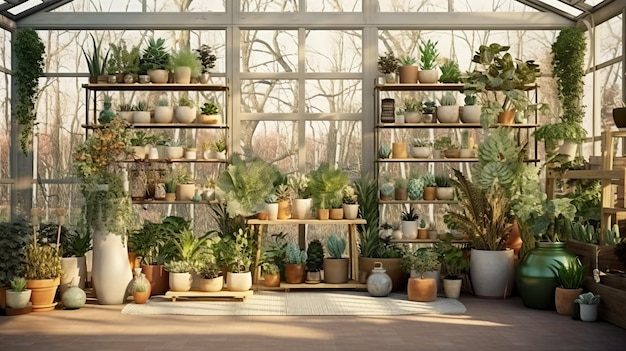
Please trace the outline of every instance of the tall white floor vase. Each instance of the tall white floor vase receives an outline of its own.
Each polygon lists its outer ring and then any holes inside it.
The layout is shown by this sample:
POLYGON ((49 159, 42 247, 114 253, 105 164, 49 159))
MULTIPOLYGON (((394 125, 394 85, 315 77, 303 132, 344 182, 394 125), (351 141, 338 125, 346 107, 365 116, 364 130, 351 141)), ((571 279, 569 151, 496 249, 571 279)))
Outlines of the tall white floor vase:
POLYGON ((126 244, 121 235, 114 234, 101 229, 95 229, 93 235, 93 252, 92 275, 92 282, 94 286, 98 302, 105 305, 114 304, 121 304, 126 301, 127 293, 127 288, 132 278, 132 273, 128 257, 128 253, 126 244))

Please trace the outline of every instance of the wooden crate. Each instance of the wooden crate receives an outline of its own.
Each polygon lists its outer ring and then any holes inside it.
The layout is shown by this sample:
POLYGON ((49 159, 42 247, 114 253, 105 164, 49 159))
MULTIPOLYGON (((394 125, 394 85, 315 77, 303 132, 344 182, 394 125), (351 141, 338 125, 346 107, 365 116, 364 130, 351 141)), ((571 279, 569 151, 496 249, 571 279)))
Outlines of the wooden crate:
POLYGON ((613 270, 625 270, 625 268, 614 254, 614 246, 600 245, 586 243, 574 240, 566 240, 566 249, 580 258, 582 264, 587 267, 587 275, 591 275, 594 268, 596 268, 602 271, 613 270))
POLYGON ((626 278, 608 275, 601 278, 601 283, 597 283, 589 276, 585 281, 584 287, 595 294, 601 295, 598 313, 599 318, 619 326, 626 329, 626 278))

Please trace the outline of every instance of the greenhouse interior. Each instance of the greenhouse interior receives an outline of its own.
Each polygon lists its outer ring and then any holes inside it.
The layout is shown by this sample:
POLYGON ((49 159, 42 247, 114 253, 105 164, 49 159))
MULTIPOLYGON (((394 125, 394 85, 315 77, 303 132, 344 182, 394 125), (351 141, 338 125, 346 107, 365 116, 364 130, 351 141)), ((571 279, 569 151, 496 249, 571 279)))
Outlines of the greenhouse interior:
POLYGON ((0 0, 0 107, 6 116, 0 123, 5 137, 0 144, 0 349, 55 350, 204 349, 208 347, 266 349, 352 349, 623 350, 626 340, 626 96, 624 85, 625 0, 88 0, 0 0))

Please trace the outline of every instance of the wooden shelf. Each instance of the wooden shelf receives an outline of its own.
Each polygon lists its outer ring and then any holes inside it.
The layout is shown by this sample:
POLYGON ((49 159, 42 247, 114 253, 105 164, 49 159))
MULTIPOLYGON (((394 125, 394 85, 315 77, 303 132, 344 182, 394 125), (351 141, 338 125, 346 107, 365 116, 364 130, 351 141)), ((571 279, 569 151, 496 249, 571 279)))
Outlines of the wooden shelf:
MULTIPOLYGON (((368 285, 357 282, 359 281, 350 280, 348 283, 340 284, 331 284, 322 282, 314 284, 303 283, 301 284, 290 284, 285 282, 281 282, 280 289, 288 291, 291 289, 366 289, 368 285)), ((270 289, 279 289, 277 288, 268 288, 263 285, 256 286, 261 290, 265 288, 270 289)))
MULTIPOLYGON (((464 89, 464 84, 460 83, 450 84, 452 83, 438 83, 430 84, 416 83, 411 84, 378 84, 374 87, 380 91, 458 91, 462 92, 464 89)), ((534 84, 530 84, 525 86, 522 90, 527 91, 537 89, 538 85, 534 84)))
MULTIPOLYGON (((441 128, 468 128, 477 129, 483 127, 478 123, 378 123, 375 128, 386 129, 395 129, 399 128, 412 129, 441 128)), ((535 128, 538 126, 535 124, 498 124, 489 127, 492 128, 505 127, 523 129, 531 128, 535 128)))
POLYGON ((454 200, 379 200, 379 204, 390 204, 394 205, 411 204, 434 204, 438 205, 445 204, 455 204, 458 202, 454 200))
POLYGON ((215 159, 139 159, 135 160, 126 160, 116 161, 119 163, 148 163, 152 162, 159 163, 227 163, 227 160, 215 159))
MULTIPOLYGON (((192 123, 188 124, 178 123, 153 123, 137 124, 131 123, 130 126, 132 128, 143 129, 147 128, 152 129, 191 129, 189 128, 198 129, 226 129, 230 128, 226 125, 220 124, 214 124, 192 123)), ((88 129, 94 129, 103 128, 107 125, 95 124, 83 124, 82 127, 88 129)))
POLYGON ((170 204, 175 205, 196 204, 200 204, 215 205, 220 203, 221 202, 215 200, 209 201, 176 201, 154 200, 132 200, 133 205, 134 204, 150 204, 159 205, 170 204))
MULTIPOLYGON (((392 243, 406 244, 409 243, 433 243, 439 241, 439 239, 400 239, 396 240, 391 240, 392 243)), ((472 242, 469 240, 459 240, 455 239, 451 241, 452 243, 463 244, 469 244, 472 242)))
POLYGON ((226 85, 202 84, 176 84, 172 83, 160 84, 149 83, 145 84, 136 83, 128 84, 122 83, 106 84, 108 83, 103 84, 95 83, 97 84, 88 83, 81 86, 87 90, 100 91, 226 91, 230 88, 226 85))
POLYGON ((423 163, 426 162, 441 162, 445 163, 458 162, 478 162, 478 158, 450 158, 436 159, 428 158, 430 159, 422 158, 409 158, 395 159, 391 158, 387 159, 380 159, 380 158, 375 161, 381 163, 390 162, 388 163, 409 162, 414 162, 412 163, 419 162, 423 163))
POLYGON ((366 220, 361 218, 351 220, 347 219, 335 220, 301 219, 270 220, 248 219, 247 222, 248 225, 253 225, 276 224, 301 224, 324 225, 331 225, 338 224, 336 225, 355 224, 367 224, 366 220))
POLYGON ((253 296, 253 291, 249 290, 240 292, 224 290, 217 292, 211 292, 195 291, 191 291, 181 292, 167 291, 165 295, 166 298, 171 298, 174 303, 179 297, 199 299, 200 298, 204 299, 221 300, 226 299, 231 300, 244 301, 248 297, 253 296))

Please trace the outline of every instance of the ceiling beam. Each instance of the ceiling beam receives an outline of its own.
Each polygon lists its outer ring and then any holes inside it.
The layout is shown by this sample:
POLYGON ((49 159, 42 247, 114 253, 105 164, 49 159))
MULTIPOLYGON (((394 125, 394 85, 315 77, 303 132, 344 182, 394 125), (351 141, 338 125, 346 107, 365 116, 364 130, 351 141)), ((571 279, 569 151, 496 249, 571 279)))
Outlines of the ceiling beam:
MULTIPOLYGON (((615 0, 613 1, 605 1, 601 3, 593 8, 591 13, 593 17, 593 21, 595 25, 605 22, 610 19, 618 15, 622 14, 622 12, 626 7, 626 0, 615 0)), ((590 20, 591 15, 589 13, 585 13, 576 20, 590 20)))
POLYGON ((13 32, 15 31, 17 27, 16 22, 6 16, 0 15, 0 28, 13 32))
POLYGON ((195 13, 88 13, 40 12, 27 17, 18 22, 18 27, 29 27, 42 30, 89 30, 104 29, 148 30, 189 29, 218 29, 234 25, 239 27, 272 26, 279 28, 295 28, 299 27, 318 28, 353 28, 358 27, 415 28, 437 30, 463 29, 468 30, 477 29, 505 30, 509 29, 544 30, 558 29, 576 22, 552 13, 540 12, 509 13, 505 12, 443 13, 380 13, 370 19, 363 13, 344 14, 314 13, 290 14, 289 22, 285 22, 285 15, 278 13, 238 13, 233 16, 222 13, 199 12, 195 13))
POLYGON ((553 13, 569 19, 574 19, 576 16, 573 15, 554 7, 547 4, 541 1, 533 0, 516 0, 518 2, 542 12, 553 13))

